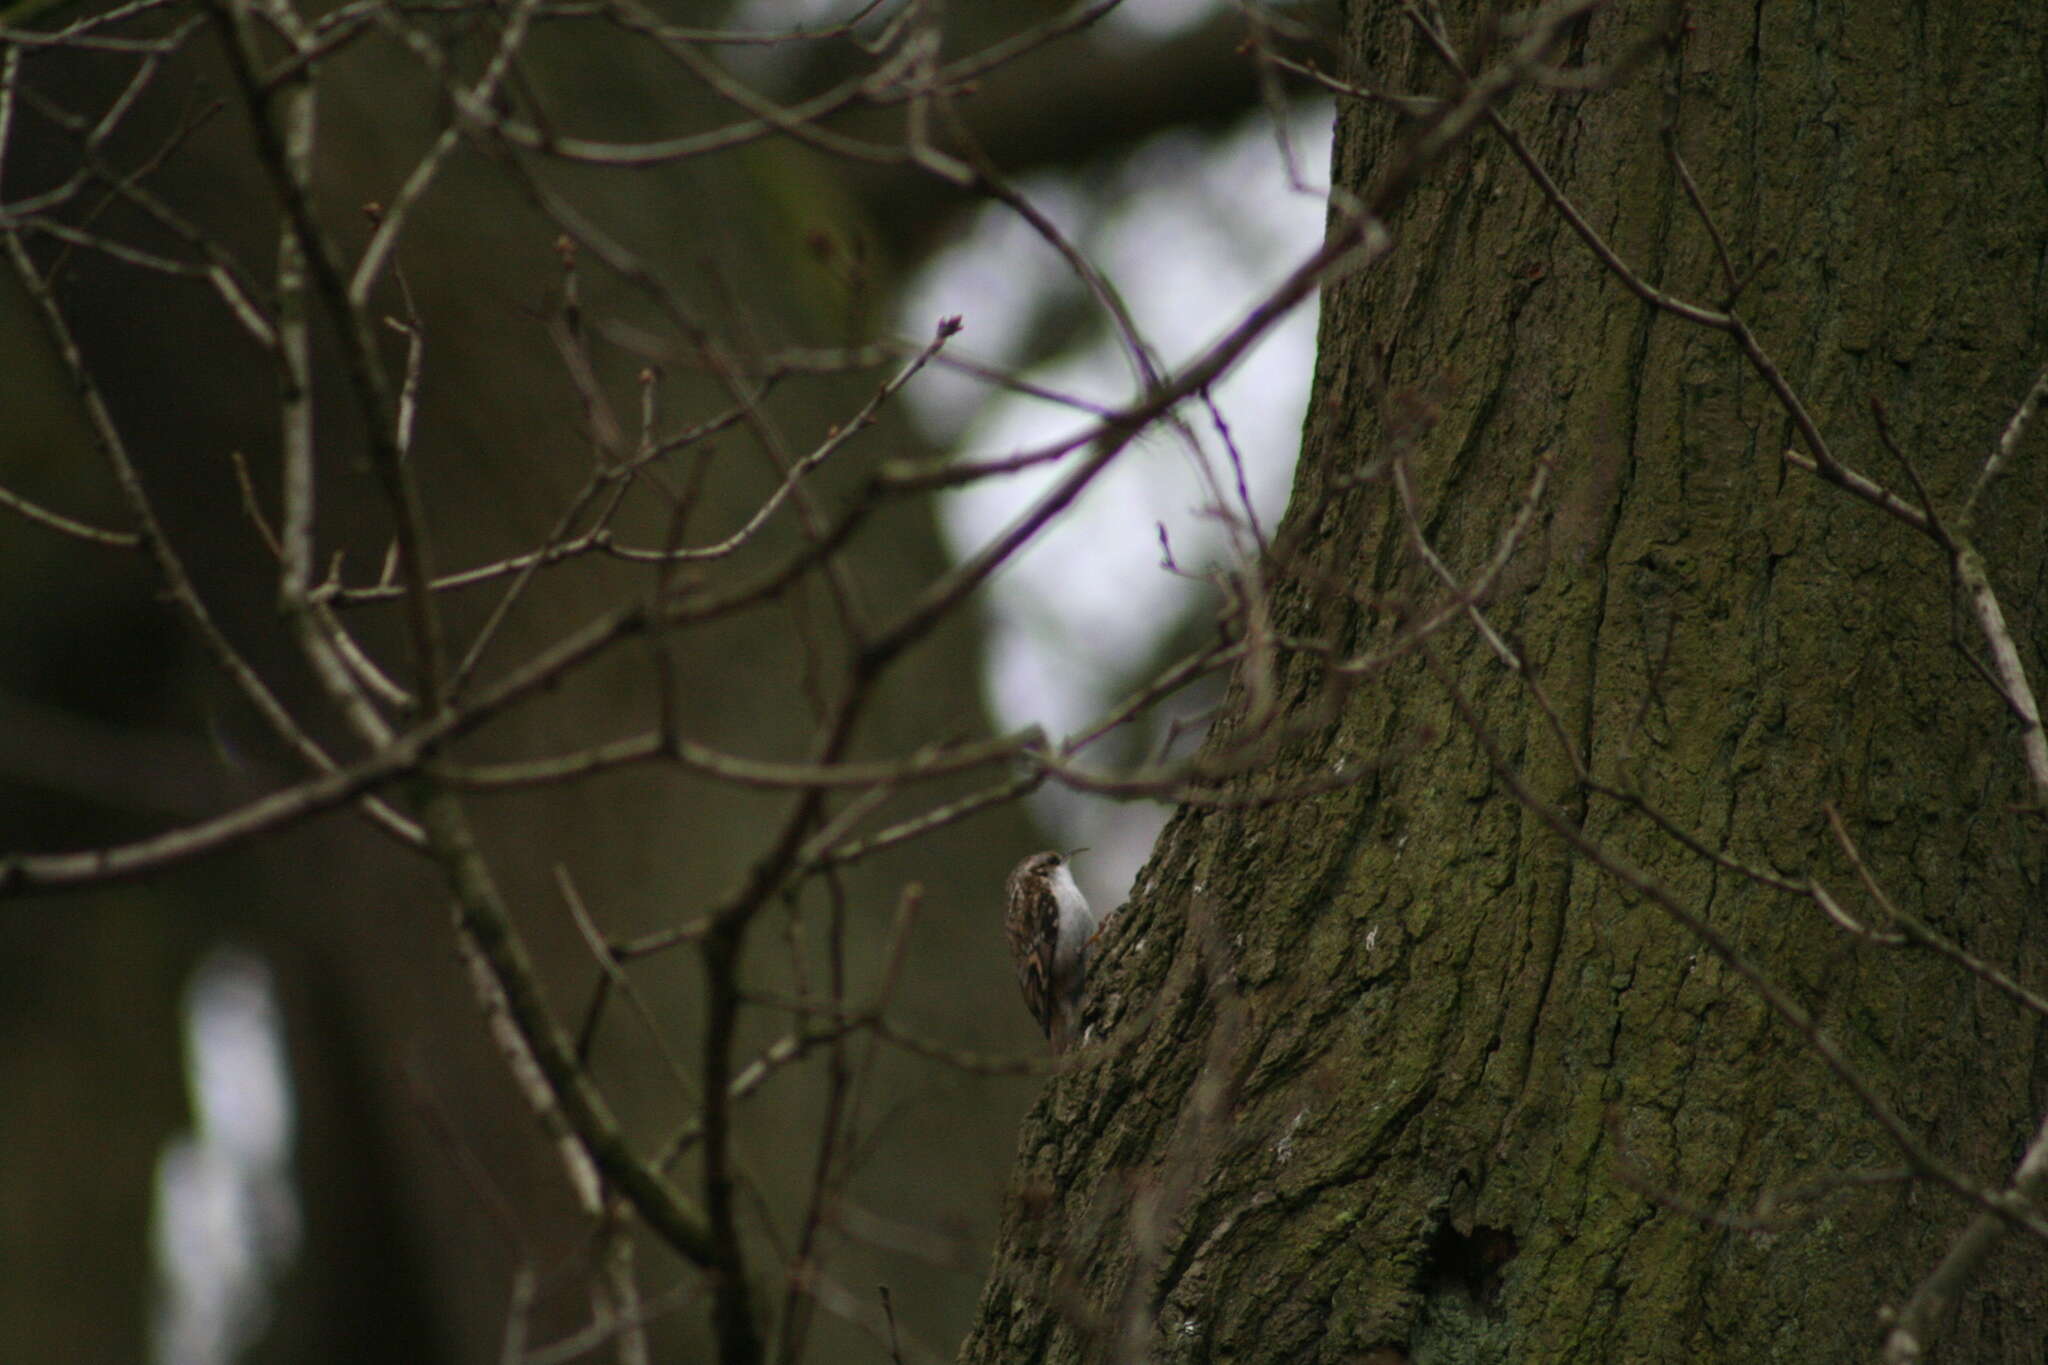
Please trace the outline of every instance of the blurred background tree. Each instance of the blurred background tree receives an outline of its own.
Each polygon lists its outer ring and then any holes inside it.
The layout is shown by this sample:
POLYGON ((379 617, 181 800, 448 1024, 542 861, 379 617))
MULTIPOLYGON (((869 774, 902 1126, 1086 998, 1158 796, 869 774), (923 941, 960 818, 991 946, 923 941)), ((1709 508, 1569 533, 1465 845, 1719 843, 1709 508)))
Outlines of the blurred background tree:
POLYGON ((1213 8, 1193 3, 645 7, 634 1, 146 0, 103 11, 28 1, 0 29, 0 237, 11 265, 0 605, 17 644, 0 667, 0 987, 13 1100, 0 1141, 0 1358, 721 1360, 988 1359, 1869 1358, 2028 1358, 2044 1293, 2038 909, 2048 753, 2034 696, 2042 563, 2040 191, 2032 145, 2043 21, 1997 6, 1726 21, 1651 2, 1213 8), (1020 1007, 997 927, 1006 870, 1050 843, 1105 910, 1078 1054, 1049 1060, 1020 1007), (1313 368, 1304 305, 1326 293, 1313 368))
MULTIPOLYGON (((1271 27, 1219 6, 850 5, 163 5, 17 8, 7 19, 8 108, 0 202, 63 315, 198 600, 313 741, 345 762, 363 751, 278 613, 281 385, 276 357, 195 270, 217 265, 274 327, 282 192, 255 121, 280 129, 299 90, 318 100, 306 203, 349 270, 396 204, 407 217, 363 310, 395 390, 415 325, 422 355, 410 457, 441 572, 504 559, 545 542, 594 469, 635 443, 644 395, 664 434, 751 409, 653 462, 608 527, 621 545, 695 544, 731 534, 782 481, 774 462, 817 447, 907 355, 849 354, 965 313, 967 355, 981 323, 977 285, 933 285, 934 255, 968 246, 990 189, 934 174, 910 156, 909 121, 929 118, 934 145, 1056 191, 1075 221, 1102 217, 1240 128, 1293 113, 1245 43, 1271 27), (717 133, 757 112, 719 84, 736 80, 780 105, 852 90, 814 133, 743 138, 712 155, 557 158, 461 119, 451 82, 476 83, 510 31, 518 46, 488 105, 536 137, 642 143, 717 133), (904 97, 931 60, 974 64, 931 110, 904 97), (416 203, 401 189, 447 129, 450 144, 416 203), (241 30, 262 85, 252 96, 226 52, 241 30)), ((514 1319, 536 1344, 588 1324, 593 1232, 477 1015, 433 865, 348 815, 330 815, 138 881, 30 897, 0 916, 7 1120, 0 1128, 0 1359, 495 1359, 514 1319), (209 1164, 266 1103, 291 1173, 282 1187, 209 1164), (233 1037, 263 1034, 270 1010, 288 1053, 286 1096, 268 1098, 260 1045, 234 1069, 233 1037), (530 1316, 513 1301, 519 1274, 535 1276, 530 1316)), ((170 603, 148 553, 87 543, 12 513, 0 547, 0 849, 33 853, 108 846, 217 815, 307 773, 170 603)), ((1007 1064, 969 1071, 881 1048, 829 1155, 846 1167, 820 1264, 823 1359, 884 1318, 872 1286, 888 1285, 902 1338, 945 1351, 965 1327, 1031 1079, 1007 1064)), ((558 868, 615 942, 690 920, 745 877, 786 797, 654 763, 471 800, 473 819, 557 1007, 573 1024, 590 1005, 600 970, 564 902, 558 868)), ((1003 876, 1021 853, 1075 833, 1002 803, 849 867, 829 911, 816 884, 763 910, 751 987, 768 997, 822 989, 829 916, 844 912, 850 980, 877 980, 902 887, 924 887, 891 1013, 908 1033, 987 1057, 1030 1057, 1035 1046, 994 931, 1003 876)), ((692 740, 754 758, 803 759, 844 650, 829 588, 811 577, 753 616, 695 624, 620 648, 460 743, 462 761, 575 750, 671 707, 692 740)), ((589 554, 549 569, 507 614, 476 665, 485 680, 671 574, 685 593, 777 564, 881 465, 941 455, 982 401, 915 421, 896 399, 742 553, 694 574, 589 554)), ((0 484, 39 507, 125 532, 136 526, 33 296, 13 277, 0 291, 7 397, 0 484)), ((379 581, 393 537, 342 335, 311 301, 317 477, 316 580, 379 581)), ((881 758, 988 733, 981 621, 951 612, 878 689, 848 753, 881 758)), ((748 1102, 739 1145, 765 1228, 803 1227, 832 1089, 817 1065, 748 1102)), ((899 611, 952 562, 929 495, 880 501, 843 561, 874 619, 899 611)), ((635 1140, 656 1148, 688 1111, 657 1047, 615 1000, 596 1034, 591 1066, 635 1140)), ((1015 307, 1008 369, 1097 348, 1108 329, 1072 280, 1015 307)), ((687 950, 634 967, 663 1039, 695 1064, 703 976, 687 950)), ((409 687, 403 613, 374 601, 340 612, 360 645, 409 687)), ((989 787, 986 769, 883 795, 866 829, 989 787)), ((509 579, 439 594, 454 653, 489 619, 509 579)), ((1170 618, 1134 631, 1110 682, 1127 685, 1177 634, 1170 618)), ((1147 837, 1143 823, 1089 881, 1112 904, 1147 837)), ((745 1047, 765 1047, 790 1021, 765 1003, 745 1021, 745 1047)), ((657 1319, 656 1344, 704 1330, 689 1304, 657 1319)))

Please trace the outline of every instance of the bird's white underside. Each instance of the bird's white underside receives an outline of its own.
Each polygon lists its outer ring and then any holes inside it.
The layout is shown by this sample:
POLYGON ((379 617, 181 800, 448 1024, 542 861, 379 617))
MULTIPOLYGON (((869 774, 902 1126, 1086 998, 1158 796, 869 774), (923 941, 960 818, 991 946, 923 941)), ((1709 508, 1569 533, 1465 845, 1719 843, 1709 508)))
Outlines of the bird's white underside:
POLYGON ((1055 866, 1049 879, 1049 885, 1058 907, 1058 934, 1055 952, 1054 974, 1056 979, 1074 981, 1073 969, 1077 966, 1100 922, 1073 879, 1070 868, 1063 861, 1055 866))

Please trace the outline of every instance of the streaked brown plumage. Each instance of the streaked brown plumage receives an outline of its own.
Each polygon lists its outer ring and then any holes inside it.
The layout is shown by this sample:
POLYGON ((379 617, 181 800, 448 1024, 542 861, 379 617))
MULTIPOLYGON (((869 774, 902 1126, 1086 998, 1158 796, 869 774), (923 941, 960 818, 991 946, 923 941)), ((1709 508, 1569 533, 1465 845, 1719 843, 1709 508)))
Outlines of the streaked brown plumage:
POLYGON ((1100 922, 1075 884, 1064 855, 1049 851, 1028 856, 1012 871, 1007 883, 1005 930, 1026 1005, 1058 1055, 1073 1044, 1075 1025, 1085 986, 1087 948, 1100 922))

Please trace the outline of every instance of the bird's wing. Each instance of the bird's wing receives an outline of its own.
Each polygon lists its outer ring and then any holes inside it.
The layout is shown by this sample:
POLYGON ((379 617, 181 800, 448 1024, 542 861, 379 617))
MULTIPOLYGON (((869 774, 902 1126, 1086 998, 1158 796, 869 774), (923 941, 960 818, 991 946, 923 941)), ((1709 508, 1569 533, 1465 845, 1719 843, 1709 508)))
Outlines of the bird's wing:
POLYGON ((1047 1036, 1051 1035, 1056 1007, 1054 982, 1055 958, 1058 943, 1057 902, 1049 893, 1030 896, 1008 927, 1020 985, 1028 1008, 1047 1036))

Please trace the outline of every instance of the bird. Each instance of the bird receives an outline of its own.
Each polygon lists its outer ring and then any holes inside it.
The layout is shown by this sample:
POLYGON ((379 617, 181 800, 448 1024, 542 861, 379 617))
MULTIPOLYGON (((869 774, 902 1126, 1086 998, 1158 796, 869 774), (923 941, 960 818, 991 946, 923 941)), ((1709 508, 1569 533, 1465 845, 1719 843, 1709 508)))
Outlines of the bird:
POLYGON ((1024 858, 1009 875, 1006 890, 1005 930, 1026 1004, 1056 1054, 1063 1054, 1072 1044, 1085 985, 1088 948, 1101 922, 1075 883, 1066 854, 1046 850, 1024 858))

